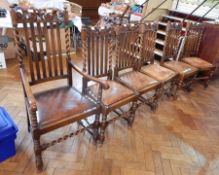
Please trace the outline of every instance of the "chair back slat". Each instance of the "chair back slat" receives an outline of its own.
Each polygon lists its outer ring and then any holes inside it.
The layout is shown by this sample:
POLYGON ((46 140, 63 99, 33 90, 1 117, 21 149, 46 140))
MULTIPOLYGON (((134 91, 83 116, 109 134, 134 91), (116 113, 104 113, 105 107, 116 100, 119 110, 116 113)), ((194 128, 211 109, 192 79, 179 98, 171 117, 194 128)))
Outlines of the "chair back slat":
POLYGON ((182 30, 182 24, 177 22, 168 22, 166 32, 165 44, 164 47, 163 56, 161 60, 161 64, 162 63, 166 60, 170 58, 176 59, 180 39, 182 30))
MULTIPOLYGON (((29 64, 29 69, 31 81, 29 81, 33 84, 59 78, 66 78, 68 74, 64 62, 65 58, 62 53, 67 50, 69 50, 69 44, 67 47, 67 42, 66 38, 62 36, 63 33, 65 37, 65 35, 70 31, 59 27, 68 25, 68 14, 66 10, 62 11, 57 10, 53 9, 30 9, 26 10, 18 9, 12 9, 11 12, 13 24, 17 38, 16 40, 18 48, 22 40, 26 46, 27 53, 27 57, 29 64), (64 38, 64 41, 60 40, 64 38)), ((21 66, 25 62, 21 61, 21 66)), ((69 53, 67 51, 67 56, 69 53)), ((23 60, 23 58, 20 59, 23 60)))
POLYGON ((43 43, 43 39, 44 37, 42 29, 40 25, 41 25, 38 21, 37 24, 38 36, 39 42, 40 56, 39 54, 42 65, 43 78, 47 78, 46 67, 46 65, 44 57, 43 43))
POLYGON ((182 57, 196 56, 198 54, 199 48, 203 34, 204 29, 204 25, 202 23, 196 22, 191 22, 187 24, 186 32, 185 37, 185 42, 183 50, 182 57))
POLYGON ((111 77, 111 71, 112 73, 111 66, 112 62, 110 61, 112 53, 111 47, 112 43, 112 32, 108 29, 97 29, 92 27, 90 28, 86 28, 82 29, 82 43, 83 49, 82 47, 84 59, 84 66, 83 70, 86 70, 88 74, 97 77, 102 77, 107 76, 111 77))

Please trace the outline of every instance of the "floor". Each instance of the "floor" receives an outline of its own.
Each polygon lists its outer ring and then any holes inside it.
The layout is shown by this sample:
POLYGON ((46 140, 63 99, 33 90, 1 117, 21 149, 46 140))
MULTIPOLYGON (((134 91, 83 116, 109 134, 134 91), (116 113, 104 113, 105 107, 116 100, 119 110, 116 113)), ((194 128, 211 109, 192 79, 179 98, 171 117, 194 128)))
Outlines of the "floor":
MULTIPOLYGON (((93 144, 90 136, 87 132, 63 143, 57 145, 49 149, 43 153, 43 157, 45 170, 39 174, 48 175, 147 175, 219 175, 219 114, 219 80, 210 81, 209 89, 204 90, 202 85, 198 83, 194 85, 193 91, 189 94, 179 90, 178 99, 174 101, 164 97, 160 102, 159 106, 156 112, 151 112, 149 108, 145 106, 139 107, 133 127, 129 128, 124 120, 118 120, 107 128, 107 137, 104 145, 97 145, 93 144)), ((14 61, 9 61, 7 70, 0 70, 0 105, 5 107, 19 128, 16 141, 17 155, 0 164, 0 175, 30 175, 37 174, 34 163, 33 146, 30 134, 27 132, 26 121, 26 115, 21 85, 19 80, 18 67, 14 61)), ((66 133, 74 127, 69 126, 59 130, 55 133, 47 135, 51 138, 66 133)))

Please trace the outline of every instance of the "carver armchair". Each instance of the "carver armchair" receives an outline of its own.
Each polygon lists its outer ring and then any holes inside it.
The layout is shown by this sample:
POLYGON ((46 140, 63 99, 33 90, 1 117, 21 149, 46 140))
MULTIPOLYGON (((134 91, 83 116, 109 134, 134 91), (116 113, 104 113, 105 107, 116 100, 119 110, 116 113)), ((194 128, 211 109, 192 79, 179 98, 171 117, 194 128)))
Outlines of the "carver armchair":
POLYGON ((79 123, 84 119, 92 115, 99 116, 101 111, 99 98, 95 101, 89 98, 86 93, 82 94, 75 88, 73 87, 72 74, 72 70, 76 71, 85 79, 96 82, 99 86, 98 92, 109 87, 106 83, 101 81, 82 72, 76 65, 74 65, 70 57, 69 44, 68 14, 66 10, 62 11, 48 9, 44 10, 31 9, 25 10, 17 8, 11 10, 11 14, 15 33, 15 39, 18 52, 19 68, 24 93, 25 103, 27 114, 28 128, 32 135, 37 170, 41 171, 43 168, 42 152, 48 148, 67 139, 83 132, 89 129, 96 141, 98 133, 97 126, 95 122, 86 127, 79 127, 78 130, 72 132, 52 141, 48 141, 45 143, 41 143, 41 136, 58 128, 74 123, 79 123), (60 39, 61 31, 60 27, 64 24, 65 28, 61 30, 65 33, 65 46, 61 45, 60 39), (22 49, 20 44, 22 41, 26 46, 27 56, 23 54, 22 49), (61 84, 55 81, 57 80, 63 80, 61 84), (37 89, 37 93, 33 91, 33 88, 37 89), (51 86, 47 84, 52 82, 51 86), (62 51, 64 46, 65 52, 62 51), (42 89, 46 86, 46 90, 42 89))

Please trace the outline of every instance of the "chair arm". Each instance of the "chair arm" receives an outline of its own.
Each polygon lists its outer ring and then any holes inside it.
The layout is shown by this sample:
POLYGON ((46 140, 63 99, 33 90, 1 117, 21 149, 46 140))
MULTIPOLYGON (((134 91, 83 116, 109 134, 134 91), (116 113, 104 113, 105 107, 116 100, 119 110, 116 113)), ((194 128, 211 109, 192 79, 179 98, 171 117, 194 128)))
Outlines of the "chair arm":
POLYGON ((80 70, 80 68, 74 64, 73 63, 72 61, 68 60, 68 64, 77 72, 82 75, 82 76, 88 80, 93 81, 99 84, 100 84, 100 86, 104 89, 109 89, 109 87, 108 83, 102 81, 92 76, 91 76, 84 72, 80 70))
POLYGON ((22 84, 24 91, 25 94, 27 98, 28 105, 30 106, 31 110, 31 111, 36 112, 37 110, 36 101, 34 96, 33 95, 32 91, 28 82, 26 74, 24 68, 20 68, 19 71, 20 69, 20 73, 22 84))

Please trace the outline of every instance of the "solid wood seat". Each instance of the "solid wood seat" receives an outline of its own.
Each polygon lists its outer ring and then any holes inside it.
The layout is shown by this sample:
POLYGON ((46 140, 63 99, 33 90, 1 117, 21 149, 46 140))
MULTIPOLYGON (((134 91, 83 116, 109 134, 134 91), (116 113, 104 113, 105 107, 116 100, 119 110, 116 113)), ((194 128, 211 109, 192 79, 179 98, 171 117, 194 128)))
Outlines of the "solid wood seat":
POLYGON ((160 64, 152 64, 145 66, 141 67, 141 71, 146 74, 156 79, 157 80, 162 82, 163 83, 170 80, 170 79, 174 78, 177 74, 176 72, 159 65, 160 64))
POLYGON ((37 112, 37 116, 39 125, 39 129, 42 130, 41 133, 45 129, 49 130, 50 129, 55 125, 57 125, 57 121, 61 127, 62 126, 68 123, 69 123, 81 120, 83 116, 88 115, 91 111, 93 112, 96 108, 97 110, 97 105, 93 102, 86 96, 84 96, 75 89, 75 88, 67 86, 68 87, 62 87, 55 89, 35 94, 34 95, 36 100, 37 108, 38 106, 37 112))
POLYGON ((120 80, 125 83, 129 86, 133 88, 133 89, 141 94, 148 91, 149 89, 154 88, 160 84, 160 82, 140 72, 136 71, 130 71, 132 72, 128 72, 121 75, 119 77, 120 80))
MULTIPOLYGON (((110 86, 109 89, 103 90, 102 95, 102 103, 107 106, 112 105, 115 103, 119 103, 118 102, 127 98, 127 99, 134 98, 135 95, 134 95, 133 91, 132 91, 126 87, 115 81, 107 80, 106 83, 110 86)), ((98 84, 94 84, 94 85, 89 86, 89 88, 93 94, 93 95, 98 96, 98 90, 99 86, 98 84)))
POLYGON ((198 69, 190 65, 183 62, 172 60, 174 61, 167 61, 166 63, 165 61, 163 65, 168 68, 179 73, 181 76, 186 77, 187 77, 194 74, 198 72, 198 69))
POLYGON ((186 57, 182 59, 182 61, 195 67, 201 70, 208 70, 214 68, 214 65, 198 57, 186 57))

